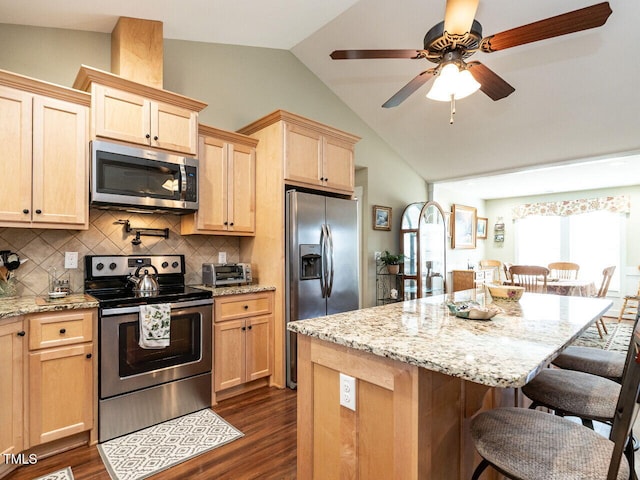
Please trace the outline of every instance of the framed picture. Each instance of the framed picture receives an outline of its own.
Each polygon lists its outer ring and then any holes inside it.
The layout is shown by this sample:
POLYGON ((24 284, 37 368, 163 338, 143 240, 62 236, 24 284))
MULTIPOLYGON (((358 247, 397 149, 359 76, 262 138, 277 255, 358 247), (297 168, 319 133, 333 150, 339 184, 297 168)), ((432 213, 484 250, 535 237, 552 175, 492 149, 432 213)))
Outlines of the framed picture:
POLYGON ((390 231, 391 229, 392 213, 392 209, 393 208, 375 205, 373 207, 373 230, 383 230, 390 231))
POLYGON ((479 239, 487 239, 487 235, 488 219, 483 217, 477 217, 477 221, 476 238, 479 239))
POLYGON ((464 249, 465 248, 471 249, 476 248, 476 235, 477 223, 476 216, 477 208, 454 204, 452 208, 452 248, 464 249))

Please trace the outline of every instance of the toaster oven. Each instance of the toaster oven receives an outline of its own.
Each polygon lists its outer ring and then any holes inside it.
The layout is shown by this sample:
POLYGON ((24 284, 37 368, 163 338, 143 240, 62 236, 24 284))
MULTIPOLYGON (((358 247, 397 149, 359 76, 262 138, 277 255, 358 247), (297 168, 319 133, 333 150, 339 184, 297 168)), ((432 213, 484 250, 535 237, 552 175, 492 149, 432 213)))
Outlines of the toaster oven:
POLYGON ((247 263, 236 263, 224 264, 206 263, 202 265, 202 276, 204 285, 214 287, 247 284, 252 283, 251 265, 247 263))

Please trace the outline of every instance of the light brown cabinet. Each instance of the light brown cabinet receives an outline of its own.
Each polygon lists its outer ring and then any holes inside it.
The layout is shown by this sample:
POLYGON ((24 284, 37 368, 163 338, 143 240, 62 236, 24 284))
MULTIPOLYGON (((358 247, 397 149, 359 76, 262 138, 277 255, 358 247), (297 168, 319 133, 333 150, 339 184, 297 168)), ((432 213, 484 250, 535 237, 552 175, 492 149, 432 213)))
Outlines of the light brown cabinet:
POLYGON ((0 160, 0 165, 5 181, 0 192, 0 226, 33 228, 88 229, 89 198, 88 189, 88 174, 89 96, 85 94, 5 72, 0 72, 0 144, 3 150, 0 160))
POLYGON ((482 283, 492 283, 493 279, 493 270, 452 270, 452 276, 453 292, 475 288, 482 283))
POLYGON ((29 392, 28 407, 29 429, 28 438, 30 447, 93 429, 95 391, 94 384, 95 354, 92 339, 96 313, 92 309, 34 314, 26 317, 29 329, 29 352, 28 356, 29 380, 29 392))
POLYGON ((256 140, 245 136, 201 125, 199 143, 199 210, 194 214, 181 216, 181 234, 214 234, 243 236, 255 234, 255 217, 256 211, 255 192, 256 140))
POLYGON ((214 391, 217 392, 244 384, 268 376, 272 375, 273 337, 273 292, 254 293, 221 297, 214 302, 214 391))
POLYGON ((287 122, 285 129, 285 144, 284 177, 289 183, 345 193, 352 193, 354 188, 354 141, 341 139, 324 132, 322 127, 309 121, 309 127, 294 123, 287 122))
POLYGON ((24 414, 24 403, 23 398, 25 373, 23 357, 25 346, 25 334, 22 317, 17 317, 13 319, 0 320, 0 329, 0 402, 0 455, 11 454, 16 454, 23 450, 24 444, 24 428, 23 424, 24 414))
POLYGON ((96 69, 84 66, 80 70, 74 83, 74 88, 92 92, 92 109, 91 138, 97 137, 137 144, 194 156, 197 152, 198 132, 198 114, 207 104, 178 94, 138 83, 116 75, 96 69))

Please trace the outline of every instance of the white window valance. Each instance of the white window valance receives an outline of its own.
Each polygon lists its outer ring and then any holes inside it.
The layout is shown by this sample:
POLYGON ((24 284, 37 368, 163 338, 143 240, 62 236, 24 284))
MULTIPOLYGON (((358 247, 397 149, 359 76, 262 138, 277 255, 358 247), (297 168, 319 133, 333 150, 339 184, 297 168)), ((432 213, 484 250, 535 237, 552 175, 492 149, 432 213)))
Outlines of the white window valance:
POLYGON ((617 213, 630 213, 630 199, 628 195, 620 195, 618 196, 612 196, 587 199, 568 200, 562 201, 525 204, 513 207, 512 214, 513 221, 519 219, 534 215, 543 216, 565 216, 600 211, 607 211, 617 213))

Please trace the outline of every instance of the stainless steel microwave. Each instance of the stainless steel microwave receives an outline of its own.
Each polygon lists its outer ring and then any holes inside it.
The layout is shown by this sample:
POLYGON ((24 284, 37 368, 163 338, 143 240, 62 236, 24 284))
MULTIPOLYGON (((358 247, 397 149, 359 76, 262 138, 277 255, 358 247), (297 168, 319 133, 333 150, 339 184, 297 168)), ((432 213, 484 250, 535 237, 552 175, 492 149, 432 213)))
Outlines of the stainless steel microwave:
POLYGON ((125 145, 101 141, 91 141, 91 179, 90 184, 91 204, 95 206, 128 210, 163 211, 177 214, 192 212, 198 209, 198 159, 125 145))

